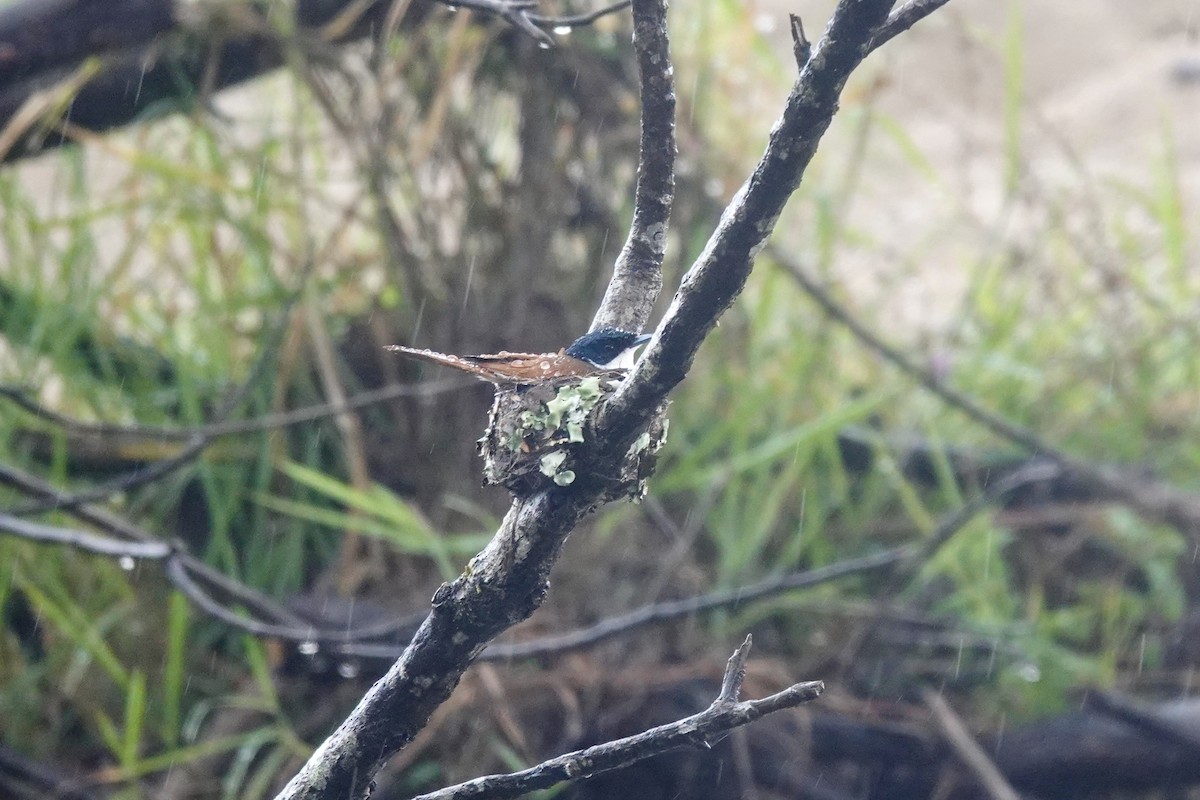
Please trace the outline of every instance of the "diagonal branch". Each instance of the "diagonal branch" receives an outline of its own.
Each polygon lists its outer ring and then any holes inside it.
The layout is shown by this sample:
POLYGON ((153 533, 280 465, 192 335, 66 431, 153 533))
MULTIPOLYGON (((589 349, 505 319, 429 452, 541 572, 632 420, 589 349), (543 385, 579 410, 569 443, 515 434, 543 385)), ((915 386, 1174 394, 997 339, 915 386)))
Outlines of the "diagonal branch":
POLYGON ((680 748, 707 748, 734 729, 775 711, 792 708, 817 698, 823 690, 822 682, 798 683, 778 693, 759 700, 738 701, 752 640, 748 637, 729 659, 719 695, 706 710, 698 714, 627 737, 556 757, 529 769, 507 775, 486 776, 414 798, 414 800, 465 800, 469 798, 513 798, 530 792, 625 767, 647 758, 680 748))
POLYGON ((1200 497, 1165 482, 1133 474, 1130 470, 1087 460, 1064 450, 1037 432, 1016 423, 990 409, 967 393, 948 385, 895 346, 882 339, 836 300, 797 260, 778 250, 772 250, 772 257, 830 317, 836 320, 864 345, 878 354, 943 401, 993 433, 1053 462, 1086 483, 1103 490, 1147 516, 1167 523, 1194 539, 1200 538, 1200 497))
MULTIPOLYGON (((126 558, 166 561, 168 578, 199 607, 229 624, 259 635, 330 644, 347 641, 344 626, 324 628, 280 605, 265 595, 209 566, 176 545, 162 542, 118 515, 87 505, 70 508, 68 513, 112 535, 109 539, 85 532, 29 523, 7 514, 0 514, 0 532, 10 533, 34 541, 67 545, 90 552, 126 558), (249 619, 242 618, 231 609, 231 605, 241 605, 253 616, 249 619), (209 597, 209 591, 221 595, 227 601, 222 605, 209 597)), ((70 496, 38 478, 4 464, 0 464, 0 485, 7 485, 52 503, 67 500, 70 496)))
POLYGON ((962 721, 942 695, 927 687, 922 690, 922 696, 935 721, 953 750, 984 787, 986 796, 994 800, 1020 800, 1020 797, 986 752, 975 739, 962 721))

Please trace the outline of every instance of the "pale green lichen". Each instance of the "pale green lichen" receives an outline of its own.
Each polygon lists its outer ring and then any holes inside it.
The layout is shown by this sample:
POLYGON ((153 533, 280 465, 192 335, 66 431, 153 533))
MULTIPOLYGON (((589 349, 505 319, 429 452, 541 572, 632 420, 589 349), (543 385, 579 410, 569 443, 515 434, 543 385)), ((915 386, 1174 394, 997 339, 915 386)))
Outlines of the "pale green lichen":
POLYGON ((547 476, 554 476, 566 458, 566 453, 562 451, 554 451, 543 456, 540 460, 540 468, 542 473, 547 476))
POLYGON ((651 438, 649 432, 642 432, 632 444, 629 449, 629 455, 637 455, 647 448, 650 444, 651 438))
POLYGON ((526 411, 521 413, 521 425, 523 429, 529 431, 546 429, 548 416, 544 413, 537 413, 526 411))
POLYGON ((558 429, 564 424, 581 426, 587 415, 601 398, 600 378, 596 376, 588 376, 575 385, 564 386, 559 389, 556 397, 546 403, 545 425, 549 428, 558 429))
POLYGON ((513 451, 521 449, 527 435, 532 432, 548 431, 547 440, 556 432, 565 431, 568 442, 577 443, 585 441, 584 426, 588 415, 601 399, 602 395, 599 376, 588 376, 576 384, 561 387, 554 398, 544 403, 544 410, 522 412, 519 427, 512 431, 506 441, 506 446, 513 451))
POLYGON ((558 486, 565 486, 571 484, 576 478, 574 471, 560 469, 567 456, 564 451, 554 451, 543 456, 540 460, 540 470, 542 474, 553 479, 558 486))

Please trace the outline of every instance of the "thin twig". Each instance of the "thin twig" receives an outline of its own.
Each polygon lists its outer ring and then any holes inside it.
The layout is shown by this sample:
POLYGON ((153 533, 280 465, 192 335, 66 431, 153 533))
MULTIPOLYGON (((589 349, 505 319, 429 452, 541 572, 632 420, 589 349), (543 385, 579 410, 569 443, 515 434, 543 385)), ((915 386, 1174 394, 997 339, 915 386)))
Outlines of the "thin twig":
POLYGON ((778 693, 759 700, 738 701, 752 639, 748 637, 729 659, 719 695, 705 711, 687 718, 651 729, 642 733, 560 756, 521 772, 483 777, 418 797, 413 800, 465 800, 469 798, 512 798, 562 783, 575 781, 628 766, 641 760, 680 748, 709 748, 732 730, 776 711, 792 708, 819 697, 824 687, 820 681, 798 683, 778 693))
POLYGON ((28 503, 9 509, 12 514, 24 516, 31 516, 52 511, 67 511, 82 505, 107 500, 113 496, 157 481, 184 467, 198 457, 214 441, 211 436, 195 435, 174 455, 137 468, 126 474, 89 489, 62 496, 61 506, 45 502, 28 503))
MULTIPOLYGON (((215 616, 252 633, 301 642, 312 642, 329 646, 394 633, 393 625, 381 630, 347 632, 344 625, 325 628, 295 613, 258 591, 218 571, 189 554, 180 546, 160 540, 115 514, 85 504, 71 509, 68 513, 116 537, 108 539, 85 532, 39 525, 31 529, 27 521, 8 515, 0 515, 0 533, 6 532, 35 541, 62 544, 111 557, 177 562, 191 580, 176 583, 177 588, 203 610, 213 614, 207 589, 193 595, 191 588, 195 585, 207 586, 227 599, 215 616), (248 619, 231 611, 232 605, 242 605, 252 616, 248 619)), ((0 482, 51 502, 68 496, 40 479, 4 464, 0 464, 0 482)), ((403 628, 398 620, 395 628, 403 628)))
POLYGON ((801 18, 795 14, 789 14, 790 29, 793 42, 793 54, 798 69, 802 71, 812 54, 812 44, 806 35, 801 18))
POLYGON ((455 9, 466 9, 489 14, 502 18, 516 29, 526 33, 545 47, 554 47, 554 39, 531 21, 528 11, 537 6, 537 0, 441 0, 443 4, 455 9))
POLYGON ((885 23, 877 30, 869 45, 872 51, 886 43, 892 39, 949 2, 949 0, 911 0, 892 12, 885 23))
POLYGON ((998 503, 1015 491, 1029 484, 1050 478, 1053 474, 1044 464, 1018 471, 988 487, 984 492, 944 518, 925 541, 893 548, 874 554, 845 560, 822 567, 797 571, 749 585, 646 606, 628 613, 606 619, 580 630, 519 643, 490 645, 479 657, 484 660, 506 660, 559 654, 588 647, 648 626, 709 612, 736 608, 770 599, 786 593, 857 575, 898 568, 903 575, 911 574, 935 555, 945 543, 984 509, 998 503))
POLYGON ((166 543, 154 541, 138 542, 121 541, 108 537, 95 535, 79 530, 41 524, 0 512, 0 532, 15 535, 26 540, 41 543, 62 545, 94 554, 112 557, 159 560, 164 559, 171 554, 172 548, 166 543))
POLYGON ((963 722, 939 693, 927 687, 922 692, 922 696, 947 741, 961 760, 971 771, 992 800, 1022 800, 1019 795, 969 732, 963 722))

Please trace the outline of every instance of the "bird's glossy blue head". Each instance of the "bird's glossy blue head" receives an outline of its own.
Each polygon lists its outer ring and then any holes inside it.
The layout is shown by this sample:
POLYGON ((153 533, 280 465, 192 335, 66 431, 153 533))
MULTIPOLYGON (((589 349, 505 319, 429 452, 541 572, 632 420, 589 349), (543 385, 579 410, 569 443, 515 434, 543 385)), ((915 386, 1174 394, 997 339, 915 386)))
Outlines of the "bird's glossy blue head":
POLYGON ((580 359, 602 369, 632 368, 636 349, 650 340, 651 334, 638 335, 613 328, 602 328, 579 338, 566 349, 565 354, 580 359))

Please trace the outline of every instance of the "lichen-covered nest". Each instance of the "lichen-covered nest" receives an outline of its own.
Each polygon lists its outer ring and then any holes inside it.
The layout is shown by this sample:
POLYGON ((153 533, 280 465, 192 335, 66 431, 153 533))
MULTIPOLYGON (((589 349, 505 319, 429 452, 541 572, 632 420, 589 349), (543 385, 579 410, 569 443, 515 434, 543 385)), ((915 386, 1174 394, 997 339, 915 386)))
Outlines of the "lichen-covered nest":
POLYGON ((661 406, 649 426, 634 441, 617 463, 597 468, 593 421, 597 409, 612 395, 625 375, 621 372, 609 372, 581 377, 567 377, 533 385, 498 387, 489 418, 488 430, 478 443, 484 462, 484 483, 504 486, 521 497, 552 484, 567 486, 579 480, 596 481, 603 483, 605 501, 625 497, 639 499, 644 495, 646 479, 652 474, 658 453, 666 439, 668 423, 664 416, 666 403, 661 406))

